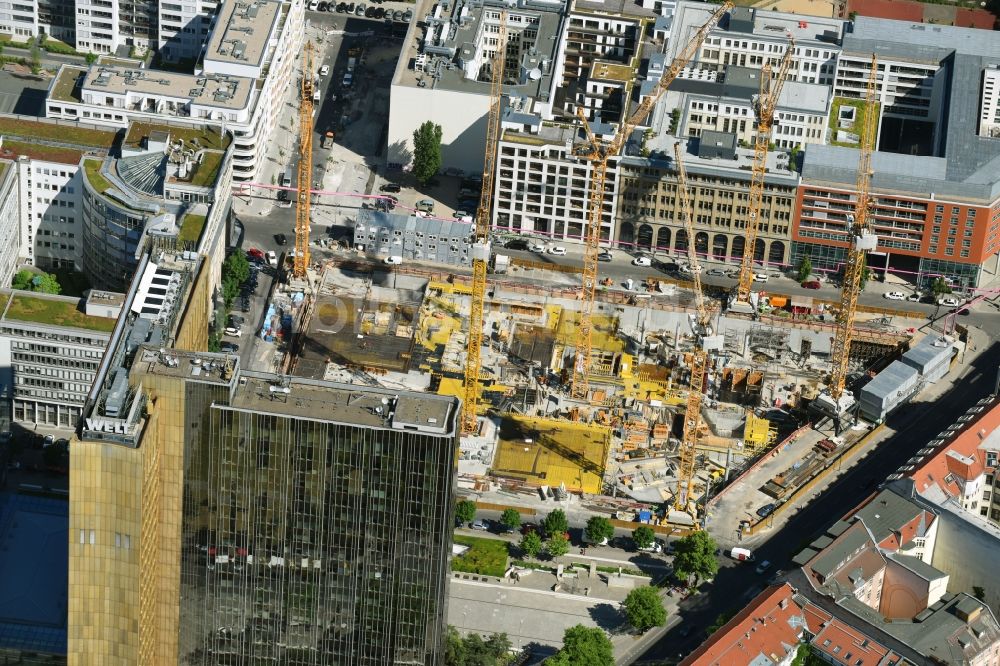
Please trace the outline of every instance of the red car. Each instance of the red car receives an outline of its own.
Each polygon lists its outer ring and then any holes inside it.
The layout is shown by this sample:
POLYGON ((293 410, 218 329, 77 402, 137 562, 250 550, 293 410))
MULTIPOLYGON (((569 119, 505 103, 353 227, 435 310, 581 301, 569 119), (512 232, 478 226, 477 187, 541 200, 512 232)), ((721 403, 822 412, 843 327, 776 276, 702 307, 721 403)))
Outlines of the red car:
POLYGON ((806 289, 813 289, 817 290, 821 288, 821 283, 817 280, 807 280, 800 285, 806 289))
POLYGON ((248 259, 256 259, 261 261, 265 261, 265 256, 262 250, 255 248, 251 248, 247 250, 247 255, 248 259))

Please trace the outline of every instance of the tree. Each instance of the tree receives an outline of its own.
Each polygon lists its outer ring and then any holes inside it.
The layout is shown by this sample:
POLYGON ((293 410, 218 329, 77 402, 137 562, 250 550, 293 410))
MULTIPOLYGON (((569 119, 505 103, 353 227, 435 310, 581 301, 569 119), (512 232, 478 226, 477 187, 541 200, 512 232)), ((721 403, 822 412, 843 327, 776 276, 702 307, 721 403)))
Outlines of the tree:
POLYGON ((661 598, 655 587, 644 586, 632 590, 623 602, 623 607, 626 617, 631 625, 641 633, 655 626, 663 626, 666 622, 666 612, 661 598))
POLYGON ((602 516, 592 516, 587 522, 585 530, 587 540, 592 543, 599 544, 605 540, 609 540, 614 534, 614 527, 608 519, 602 516))
POLYGON ((30 48, 30 66, 32 74, 37 75, 41 72, 41 48, 35 43, 33 43, 30 48))
POLYGON ((456 521, 462 524, 466 524, 475 520, 476 512, 476 503, 470 500, 462 500, 457 503, 456 508, 456 521))
POLYGON ((706 629, 706 633, 709 635, 716 632, 733 618, 734 614, 733 612, 725 612, 718 615, 713 623, 706 629))
POLYGON ((543 526, 546 534, 549 535, 556 533, 562 534, 568 531, 568 521, 564 512, 560 509, 555 509, 547 515, 543 522, 543 526))
POLYGON ((717 547, 716 543, 705 531, 699 531, 682 538, 676 542, 674 564, 674 570, 676 575, 683 580, 694 576, 696 585, 699 580, 714 577, 718 570, 718 561, 715 554, 717 547))
POLYGON ((952 293, 952 289, 948 284, 943 277, 936 277, 931 284, 931 291, 936 298, 946 294, 952 293))
POLYGON ((88 52, 85 57, 85 59, 88 65, 92 65, 96 62, 98 58, 97 54, 92 52, 88 52))
POLYGON ((567 554, 569 550, 570 545, 568 540, 562 532, 551 534, 547 540, 545 545, 545 549, 549 556, 553 558, 559 557, 567 554))
POLYGON ((645 525, 641 525, 633 530, 632 537, 636 547, 640 549, 648 548, 652 546, 655 540, 655 533, 651 528, 645 525))
POLYGON ((536 532, 532 531, 524 535, 523 535, 519 544, 519 548, 526 556, 534 558, 538 555, 542 548, 542 541, 540 536, 536 532))
POLYGON ((554 655, 542 663, 546 666, 614 666, 613 647, 605 632, 599 628, 593 628, 577 625, 564 631, 563 647, 554 655))
POLYGON ((250 274, 250 264, 243 252, 233 252, 224 261, 221 272, 222 290, 225 306, 227 310, 231 307, 233 301, 240 290, 240 286, 246 281, 250 274))
POLYGON ((507 508, 502 513, 500 519, 501 525, 509 530, 514 531, 520 526, 521 520, 519 512, 515 509, 511 508, 507 508))
POLYGON ((985 601, 985 591, 984 587, 978 586, 973 586, 972 591, 973 589, 973 596, 978 600, 982 602, 985 601))
POLYGON ((511 648, 511 642, 505 633, 492 634, 485 639, 476 633, 463 638, 453 626, 447 626, 445 640, 445 666, 501 666, 506 663, 508 654, 511 648))
POLYGON ((807 256, 803 256, 797 267, 797 271, 798 281, 801 282, 805 281, 812 273, 812 266, 810 258, 807 256))
POLYGON ((53 274, 43 273, 36 273, 26 269, 22 269, 15 274, 12 283, 12 288, 22 290, 51 294, 59 294, 61 291, 61 286, 58 281, 57 277, 53 274))
POLYGON ((413 134, 414 147, 413 168, 413 173, 419 183, 425 186, 438 172, 442 164, 441 149, 442 127, 430 121, 425 121, 413 134))

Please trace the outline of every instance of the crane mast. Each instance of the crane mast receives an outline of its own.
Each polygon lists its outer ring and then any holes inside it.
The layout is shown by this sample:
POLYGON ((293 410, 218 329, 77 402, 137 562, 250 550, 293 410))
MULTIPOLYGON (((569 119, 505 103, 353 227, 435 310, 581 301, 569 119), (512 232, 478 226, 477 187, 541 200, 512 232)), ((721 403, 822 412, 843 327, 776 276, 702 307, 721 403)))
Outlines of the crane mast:
POLYGON ((866 252, 877 248, 877 239, 870 222, 870 187, 872 175, 871 162, 878 124, 877 95, 877 58, 873 53, 865 98, 865 114, 860 139, 860 152, 856 183, 857 198, 849 233, 847 255, 842 286, 836 333, 831 350, 831 358, 833 365, 829 390, 836 412, 840 412, 840 399, 843 394, 849 366, 849 358, 858 298, 862 286, 866 252))
POLYGON ((304 277, 309 260, 309 244, 312 160, 313 110, 313 91, 312 50, 311 42, 307 42, 304 50, 301 89, 301 97, 299 110, 300 118, 300 151, 298 169, 297 196, 295 231, 295 254, 293 266, 293 275, 298 278, 304 277))
POLYGON ((643 99, 634 112, 623 124, 614 138, 609 142, 598 140, 591 130, 582 108, 576 110, 587 136, 587 143, 577 151, 578 156, 591 164, 590 185, 588 196, 587 223, 584 234, 584 262, 580 293, 581 309, 571 388, 572 398, 586 399, 589 389, 589 375, 592 359, 593 314, 598 273, 598 261, 608 161, 618 156, 633 131, 644 122, 669 86, 697 52, 713 27, 734 5, 728 0, 717 9, 675 58, 652 92, 643 99))
POLYGON ((760 226, 760 217, 766 171, 766 162, 772 131, 774 115, 781 91, 789 69, 794 49, 794 40, 789 37, 789 44, 780 63, 776 76, 772 77, 772 64, 768 61, 761 70, 760 89, 755 107, 758 123, 754 147, 751 186, 749 192, 749 211, 736 295, 735 304, 749 307, 753 278, 753 263, 756 252, 756 242, 760 226))
POLYGON ((507 11, 501 11, 496 51, 491 64, 491 87, 482 186, 479 205, 475 222, 475 240, 473 248, 473 276, 468 339, 468 346, 463 388, 462 432, 469 433, 475 432, 477 420, 476 415, 480 389, 481 355, 483 336, 485 298, 487 283, 487 270, 490 253, 489 238, 492 203, 492 189, 500 124, 502 81, 506 55, 506 25, 507 11))
POLYGON ((684 416, 682 439, 679 449, 678 487, 674 503, 675 510, 685 511, 688 507, 695 477, 697 433, 700 417, 701 401, 708 361, 708 356, 703 343, 704 336, 708 335, 710 327, 710 316, 704 298, 700 274, 701 268, 693 240, 694 232, 693 217, 680 143, 674 145, 675 162, 678 172, 678 190, 682 207, 683 222, 688 236, 688 250, 694 281, 697 314, 694 328, 695 346, 691 354, 689 386, 684 416))

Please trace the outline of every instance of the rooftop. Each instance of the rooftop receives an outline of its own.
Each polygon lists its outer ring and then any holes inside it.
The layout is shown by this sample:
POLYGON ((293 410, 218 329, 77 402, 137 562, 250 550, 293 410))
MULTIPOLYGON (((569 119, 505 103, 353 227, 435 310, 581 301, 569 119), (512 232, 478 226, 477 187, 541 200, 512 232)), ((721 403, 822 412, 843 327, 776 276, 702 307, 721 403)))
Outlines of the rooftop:
POLYGON ((394 85, 450 90, 488 96, 490 92, 490 63, 484 51, 486 24, 499 25, 499 11, 504 8, 508 10, 507 33, 521 33, 529 27, 537 32, 532 43, 526 38, 520 41, 522 48, 517 75, 510 72, 503 82, 504 93, 547 99, 554 82, 555 64, 566 0, 523 0, 513 7, 497 0, 484 0, 483 4, 459 2, 447 3, 434 0, 418 0, 413 10, 419 20, 412 22, 407 37, 412 40, 417 55, 414 68, 410 68, 411 58, 400 58, 393 80, 394 85))
POLYGON ((77 122, 40 120, 32 120, 22 116, 0 115, 0 134, 6 138, 12 137, 39 142, 55 147, 64 147, 87 150, 94 149, 102 151, 110 150, 114 143, 117 135, 114 131, 92 128, 77 122))
POLYGON ((923 537, 933 521, 933 517, 915 502, 888 489, 883 489, 851 514, 850 517, 861 518, 880 546, 891 536, 899 540, 899 546, 907 544, 912 537, 923 537))
MULTIPOLYGON (((93 65, 88 71, 81 88, 81 97, 86 98, 86 94, 90 93, 97 97, 102 105, 107 94, 124 95, 131 93, 136 95, 127 101, 128 108, 145 109, 149 99, 143 95, 151 95, 184 108, 188 104, 197 106, 239 110, 249 108, 255 83, 253 78, 214 74, 195 75, 159 70, 147 70, 101 65, 93 65)), ((164 102, 160 101, 157 105, 157 112, 164 102)))
POLYGON ((3 314, 3 319, 47 325, 83 329, 105 333, 111 333, 116 323, 117 319, 86 315, 83 311, 83 302, 79 298, 22 292, 12 292, 10 301, 3 314))
POLYGON ((202 352, 192 352, 174 349, 163 350, 159 347, 144 347, 139 351, 132 367, 145 374, 192 379, 201 382, 226 385, 230 384, 239 362, 239 356, 220 353, 202 352))
POLYGON ((183 141, 186 148, 198 149, 225 150, 232 141, 231 135, 225 132, 221 125, 204 125, 200 127, 192 127, 188 125, 181 126, 164 123, 141 122, 133 121, 129 126, 123 144, 127 147, 137 147, 141 145, 142 141, 158 131, 169 135, 170 141, 183 141))
POLYGON ((205 60, 240 64, 259 67, 263 64, 267 50, 269 39, 280 16, 281 3, 269 0, 254 0, 250 2, 226 2, 220 6, 216 24, 209 38, 205 53, 205 60))
POLYGON ((86 67, 81 67, 69 65, 63 65, 50 83, 48 98, 56 101, 82 103, 80 89, 88 71, 86 67))
POLYGON ((240 376, 240 383, 230 403, 231 408, 314 420, 387 429, 416 431, 442 435, 454 435, 459 405, 458 399, 421 393, 389 391, 377 388, 296 378, 280 384, 276 375, 246 372, 240 376))

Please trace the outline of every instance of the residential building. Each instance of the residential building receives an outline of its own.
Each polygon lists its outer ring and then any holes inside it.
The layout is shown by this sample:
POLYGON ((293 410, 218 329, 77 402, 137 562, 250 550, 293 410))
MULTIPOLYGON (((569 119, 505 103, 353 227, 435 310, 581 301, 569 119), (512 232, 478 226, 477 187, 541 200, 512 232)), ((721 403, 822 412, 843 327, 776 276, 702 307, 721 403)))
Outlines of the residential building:
POLYGON ((983 75, 982 95, 980 103, 980 119, 978 135, 986 137, 1000 138, 1000 65, 984 68, 983 75))
MULTIPOLYGON (((879 149, 873 156, 872 221, 880 243, 868 264, 874 269, 895 271, 925 288, 936 277, 946 277, 959 292, 975 288, 996 275, 1000 254, 1000 183, 995 176, 994 161, 1000 157, 1000 145, 983 131, 982 116, 992 95, 984 86, 1000 59, 1000 43, 990 31, 859 17, 845 36, 836 76, 834 109, 842 108, 841 99, 862 97, 873 53, 878 57, 879 149)), ((817 269, 838 270, 844 259, 846 232, 853 209, 858 151, 845 145, 810 146, 805 154, 794 230, 793 263, 808 255, 817 269)))
POLYGON ((0 313, 0 364, 11 369, 13 420, 27 426, 75 427, 121 308, 122 295, 92 290, 87 299, 36 293, 1 291, 0 297, 3 307, 0 313))
POLYGON ((118 130, 133 122, 160 123, 197 127, 209 123, 234 136, 232 181, 251 182, 257 177, 265 159, 266 150, 281 116, 287 82, 295 78, 294 65, 302 45, 304 26, 302 2, 283 3, 272 0, 258 0, 250 3, 234 2, 221 5, 212 31, 207 38, 199 70, 192 74, 99 63, 86 67, 63 65, 50 85, 45 110, 46 117, 95 123, 118 130))
POLYGON ((354 226, 354 248, 385 260, 391 257, 397 257, 403 260, 429 261, 460 266, 471 266, 471 250, 473 243, 473 226, 467 221, 454 220, 380 212, 369 209, 361 209, 354 226))
POLYGON ((416 50, 415 58, 400 57, 391 85, 387 160, 389 168, 406 168, 412 162, 412 133, 426 121, 431 120, 442 128, 442 168, 446 171, 482 173, 487 117, 490 100, 490 71, 497 44, 501 11, 506 9, 507 49, 503 77, 504 95, 532 99, 547 118, 560 96, 561 43, 567 3, 529 0, 510 6, 498 0, 487 0, 481 4, 464 4, 419 0, 414 13, 424 19, 411 22, 404 43, 416 50))
POLYGON ((451 546, 459 401, 451 398, 251 372, 241 368, 238 357, 195 351, 207 344, 207 318, 196 301, 210 301, 211 284, 201 260, 163 254, 143 260, 86 404, 84 423, 72 445, 70 503, 69 664, 214 663, 266 660, 271 663, 439 663, 445 615, 445 589, 451 546), (175 298, 161 303, 154 287, 176 284, 175 298))

